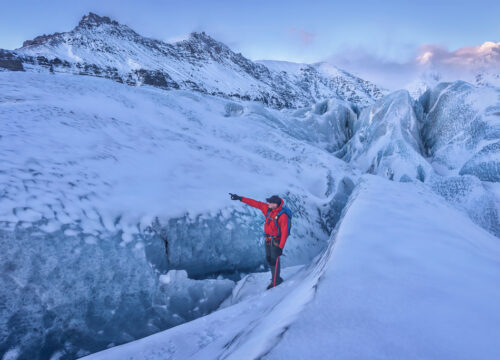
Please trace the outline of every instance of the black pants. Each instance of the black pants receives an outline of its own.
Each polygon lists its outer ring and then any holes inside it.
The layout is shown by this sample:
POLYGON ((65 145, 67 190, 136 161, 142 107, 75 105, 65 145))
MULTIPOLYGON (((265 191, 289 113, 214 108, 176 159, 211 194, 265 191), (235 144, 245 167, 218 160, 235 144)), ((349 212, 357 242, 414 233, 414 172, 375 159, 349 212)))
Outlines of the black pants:
POLYGON ((278 246, 274 245, 272 241, 268 242, 266 241, 265 243, 266 259, 270 267, 271 271, 273 286, 277 285, 283 281, 280 276, 280 261, 279 250, 278 246))

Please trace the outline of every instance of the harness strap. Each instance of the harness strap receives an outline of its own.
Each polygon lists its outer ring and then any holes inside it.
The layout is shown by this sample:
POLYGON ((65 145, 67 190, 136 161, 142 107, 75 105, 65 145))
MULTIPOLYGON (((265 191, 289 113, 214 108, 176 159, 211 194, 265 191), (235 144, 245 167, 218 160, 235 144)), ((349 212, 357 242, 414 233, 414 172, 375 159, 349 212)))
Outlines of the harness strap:
POLYGON ((267 213, 266 214, 266 222, 269 223, 267 219, 270 219, 274 221, 275 225, 278 230, 278 235, 272 235, 275 236, 281 236, 281 230, 278 223, 276 219, 280 216, 283 211, 281 211, 277 214, 275 218, 270 217, 269 214, 271 210, 272 209, 268 209, 267 213))

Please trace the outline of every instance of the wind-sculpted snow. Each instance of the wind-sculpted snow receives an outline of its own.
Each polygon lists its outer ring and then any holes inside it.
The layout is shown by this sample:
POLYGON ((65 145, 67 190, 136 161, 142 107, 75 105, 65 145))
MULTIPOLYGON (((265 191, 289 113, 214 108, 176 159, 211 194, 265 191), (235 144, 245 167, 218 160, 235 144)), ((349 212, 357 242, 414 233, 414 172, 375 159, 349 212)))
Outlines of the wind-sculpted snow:
POLYGON ((337 152, 339 157, 366 172, 379 175, 397 181, 409 181, 414 178, 423 182, 432 170, 428 163, 421 155, 423 148, 420 138, 420 120, 422 111, 419 103, 414 102, 406 90, 401 90, 392 93, 377 101, 374 105, 364 108, 357 120, 347 122, 348 130, 352 137, 342 149, 337 152))
POLYGON ((294 213, 293 233, 288 240, 283 259, 283 266, 309 263, 327 244, 329 235, 358 177, 357 172, 324 149, 324 140, 312 135, 311 127, 288 112, 266 109, 260 103, 237 102, 187 91, 166 91, 148 87, 137 88, 102 79, 61 74, 54 75, 23 72, 0 72, 0 182, 2 194, 0 205, 0 261, 2 265, 0 315, 1 352, 19 353, 21 359, 46 359, 53 355, 71 358, 151 334, 213 310, 232 287, 231 281, 221 279, 205 284, 180 279, 182 300, 175 300, 158 278, 169 270, 183 270, 201 280, 218 274, 265 270, 262 230, 263 217, 260 211, 229 199, 228 191, 262 200, 272 194, 280 194, 294 213), (221 285, 217 294, 207 294, 204 289, 221 285), (213 299, 203 305, 205 297, 213 299))
POLYGON ((500 348, 497 335, 500 331, 500 289, 496 284, 500 275, 500 246, 498 239, 477 226, 461 212, 449 205, 422 183, 399 183, 367 174, 352 194, 327 248, 307 266, 293 269, 278 288, 261 292, 269 279, 265 276, 248 275, 238 282, 231 296, 222 305, 221 309, 206 316, 143 339, 90 355, 87 360, 99 360, 125 358, 132 360, 186 359, 327 359, 333 356, 337 359, 492 359, 500 357, 500 348))
POLYGON ((498 143, 500 136, 500 92, 498 88, 485 87, 479 88, 462 81, 450 83, 442 83, 422 95, 421 99, 426 113, 423 130, 424 143, 427 149, 427 154, 432 160, 433 167, 440 173, 447 175, 467 174, 476 175, 480 180, 496 182, 500 180, 499 166, 500 162, 500 150, 498 143))
MULTIPOLYGON (((464 164, 459 173, 460 175, 471 174, 476 176, 483 181, 500 182, 500 142, 497 141, 483 147, 480 151, 475 154, 464 164)), ((496 137, 500 139, 500 134, 496 137)), ((500 112, 499 115, 499 121, 500 123, 500 112)))

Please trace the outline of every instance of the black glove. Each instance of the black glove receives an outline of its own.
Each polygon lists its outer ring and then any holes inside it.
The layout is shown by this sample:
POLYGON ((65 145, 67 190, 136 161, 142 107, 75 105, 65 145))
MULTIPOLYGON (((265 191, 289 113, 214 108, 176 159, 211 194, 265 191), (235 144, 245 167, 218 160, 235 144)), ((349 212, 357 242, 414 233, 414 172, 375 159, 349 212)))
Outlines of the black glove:
POLYGON ((231 197, 231 200, 240 200, 241 202, 242 198, 242 197, 235 194, 229 193, 231 197))
POLYGON ((276 256, 281 256, 283 251, 283 249, 278 246, 276 246, 275 249, 276 256))

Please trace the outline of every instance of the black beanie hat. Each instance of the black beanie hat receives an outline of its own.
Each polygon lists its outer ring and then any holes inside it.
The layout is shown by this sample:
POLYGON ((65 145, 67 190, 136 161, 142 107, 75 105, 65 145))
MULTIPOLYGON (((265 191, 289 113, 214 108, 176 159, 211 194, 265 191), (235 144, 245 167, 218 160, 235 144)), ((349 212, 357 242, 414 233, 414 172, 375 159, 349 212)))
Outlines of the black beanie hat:
POLYGON ((278 195, 274 195, 270 197, 265 200, 269 203, 274 203, 278 205, 281 203, 281 199, 278 195))

